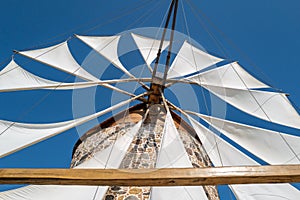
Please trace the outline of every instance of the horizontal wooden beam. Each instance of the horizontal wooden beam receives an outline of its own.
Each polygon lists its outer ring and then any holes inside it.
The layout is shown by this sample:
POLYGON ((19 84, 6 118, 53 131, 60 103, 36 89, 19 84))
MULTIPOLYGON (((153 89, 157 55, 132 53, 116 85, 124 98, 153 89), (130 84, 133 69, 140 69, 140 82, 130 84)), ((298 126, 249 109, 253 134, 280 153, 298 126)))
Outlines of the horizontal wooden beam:
POLYGON ((300 165, 284 165, 282 166, 252 166, 230 167, 196 168, 187 168, 173 169, 169 168, 159 169, 91 169, 0 169, 0 184, 24 184, 47 185, 100 185, 111 186, 115 185, 122 186, 185 186, 208 185, 233 184, 248 184, 271 183, 285 183, 300 182, 300 165))

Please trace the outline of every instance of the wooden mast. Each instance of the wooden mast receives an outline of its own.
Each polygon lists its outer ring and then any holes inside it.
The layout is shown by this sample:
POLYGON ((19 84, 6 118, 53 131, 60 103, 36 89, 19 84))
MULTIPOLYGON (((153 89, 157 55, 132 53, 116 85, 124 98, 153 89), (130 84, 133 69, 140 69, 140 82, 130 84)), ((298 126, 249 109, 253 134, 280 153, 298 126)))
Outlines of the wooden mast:
POLYGON ((176 22, 178 6, 178 0, 172 0, 168 13, 167 19, 165 25, 160 43, 159 49, 157 55, 155 62, 155 65, 152 74, 152 79, 150 89, 151 93, 148 98, 148 103, 151 104, 156 104, 161 103, 161 91, 164 91, 165 83, 166 83, 167 73, 169 68, 172 49, 172 46, 174 38, 174 34, 176 22), (168 52, 163 77, 160 77, 157 73, 157 69, 158 67, 161 54, 162 47, 164 42, 167 30, 170 20, 172 13, 173 10, 172 28, 171 31, 169 49, 168 47, 168 52))

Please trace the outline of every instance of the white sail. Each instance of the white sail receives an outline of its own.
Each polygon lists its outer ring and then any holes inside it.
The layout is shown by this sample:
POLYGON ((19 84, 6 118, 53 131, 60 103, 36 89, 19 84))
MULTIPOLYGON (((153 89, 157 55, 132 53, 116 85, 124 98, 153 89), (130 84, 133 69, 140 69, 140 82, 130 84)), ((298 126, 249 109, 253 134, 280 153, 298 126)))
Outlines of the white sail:
POLYGON ((133 76, 123 65, 119 59, 118 52, 118 45, 120 38, 120 36, 82 36, 76 35, 77 39, 78 38, 96 51, 101 55, 111 62, 112 64, 121 70, 126 74, 131 77, 133 77, 133 76))
POLYGON ((40 89, 54 89, 59 90, 76 89, 88 87, 95 86, 98 84, 96 83, 62 83, 42 78, 33 74, 29 72, 24 69, 13 60, 11 60, 11 61, 5 68, 0 71, 0 92, 15 91, 27 90, 40 89))
POLYGON ((263 160, 270 164, 299 164, 299 160, 298 155, 300 155, 300 138, 296 136, 286 134, 252 126, 246 125, 217 118, 200 114, 193 113, 200 117, 219 131, 226 136, 249 151, 263 160))
POLYGON ((187 153, 181 139, 179 134, 176 128, 171 115, 169 111, 168 110, 166 117, 164 125, 161 147, 159 151, 157 160, 156 164, 156 168, 172 168, 176 167, 180 168, 189 167, 193 167, 190 161, 187 153))
POLYGON ((55 135, 71 128, 79 121, 77 120, 73 120, 64 122, 49 124, 28 124, 12 122, 0 120, 0 158, 15 152, 33 144, 39 142, 55 135))
POLYGON ((12 122, 0 120, 0 158, 8 155, 25 148, 39 142, 54 136, 65 131, 89 121, 98 117, 114 110, 127 104, 141 96, 142 95, 124 101, 92 115, 73 120, 63 122, 47 124, 29 124, 12 122))
MULTIPOLYGON (((51 186, 44 185, 40 186, 36 185, 31 185, 25 187, 7 191, 3 192, 0 192, 0 200, 19 200, 23 199, 34 200, 65 200, 67 197, 73 200, 92 199, 94 198, 99 199, 103 198, 109 186, 59 186, 55 185, 51 186)), ((121 162, 125 156, 128 148, 132 141, 134 137, 137 133, 141 125, 142 121, 140 121, 131 129, 127 133, 116 140, 116 142, 107 148, 101 151, 96 153, 92 158, 84 162, 76 167, 77 169, 88 168, 95 168, 99 169, 110 168, 118 168, 121 162)))
MULTIPOLYGON (((156 59, 160 44, 161 40, 158 40, 151 38, 146 37, 132 33, 131 34, 143 58, 147 64, 149 66, 150 66, 152 62, 156 59)), ((169 41, 164 41, 162 47, 162 51, 169 46, 169 41)))
MULTIPOLYGON (((161 147, 159 151, 157 160, 156 164, 156 168, 193 168, 192 164, 186 151, 184 145, 176 128, 170 112, 168 111, 166 116, 163 133, 161 147)), ((190 187, 152 187, 151 198, 152 200, 161 199, 166 199, 197 200, 203 200, 208 199, 204 191, 203 187, 198 186, 190 187)))
POLYGON ((256 79, 256 78, 251 75, 240 66, 237 62, 232 62, 234 63, 227 64, 221 67, 216 68, 190 77, 185 78, 185 79, 200 84, 198 85, 205 84, 215 86, 232 88, 243 89, 265 88, 269 88, 269 86, 256 79))
POLYGON ((35 50, 23 51, 17 52, 20 54, 35 60, 53 67, 65 72, 66 72, 75 76, 77 76, 85 80, 98 81, 100 80, 98 79, 89 73, 80 66, 73 57, 69 49, 67 41, 64 42, 50 47, 35 50))
POLYGON ((245 112, 249 114, 265 120, 284 125, 296 128, 300 128, 300 117, 299 115, 288 99, 285 94, 282 93, 253 90, 241 89, 228 88, 215 86, 205 85, 201 85, 205 88, 228 103, 245 112))
MULTIPOLYGON (((248 166, 258 165, 258 163, 247 156, 237 149, 232 146, 224 140, 212 132, 192 118, 188 117, 191 123, 202 143, 212 162, 216 166, 237 166, 250 165, 248 166)), ((292 199, 290 200, 298 199, 300 195, 300 192, 295 188, 289 184, 250 184, 246 185, 231 185, 230 187, 237 198, 237 199, 254 200, 264 200, 268 199, 271 200, 292 199)))
POLYGON ((187 75, 199 71, 215 64, 223 60, 223 59, 216 57, 205 52, 199 49, 185 41, 183 45, 174 60, 168 72, 168 78, 173 78, 187 75))
POLYGON ((28 88, 39 86, 46 86, 58 84, 58 82, 52 81, 45 79, 39 77, 32 74, 21 67, 12 59, 10 63, 4 68, 0 71, 0 90, 7 89, 14 89, 27 87, 28 88))
POLYGON ((96 153, 92 158, 83 163, 78 167, 75 168, 94 168, 94 166, 97 166, 97 168, 108 168, 115 169, 119 168, 120 165, 127 152, 128 149, 134 138, 138 132, 140 128, 143 121, 142 120, 139 122, 130 129, 125 135, 121 136, 111 145, 105 149, 101 151, 96 153))
POLYGON ((58 186, 52 185, 54 186, 44 186, 32 185, 26 187, 10 190, 4 192, 0 192, 0 200, 55 200, 63 200, 70 199, 74 200, 93 199, 100 199, 104 195, 106 191, 104 187, 92 186, 58 186), (104 189, 104 193, 103 191, 102 187, 104 189))

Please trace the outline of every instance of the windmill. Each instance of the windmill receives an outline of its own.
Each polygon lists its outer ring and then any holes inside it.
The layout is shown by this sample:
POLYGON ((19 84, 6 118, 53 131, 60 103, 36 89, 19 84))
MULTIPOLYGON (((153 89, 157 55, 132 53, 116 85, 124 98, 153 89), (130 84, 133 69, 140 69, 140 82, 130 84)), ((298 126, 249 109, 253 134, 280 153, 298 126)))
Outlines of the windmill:
MULTIPOLYGON (((48 124, 28 124, 15 122, 1 121, 1 138, 1 158, 35 143, 53 136, 102 115, 136 100, 143 102, 110 118, 84 135, 74 148, 72 167, 77 168, 113 168, 148 168, 152 169, 161 168, 183 168, 221 166, 259 165, 256 161, 248 157, 221 137, 197 121, 193 116, 201 117, 201 121, 208 124, 258 157, 270 164, 298 164, 298 138, 274 131, 247 125, 181 109, 166 98, 163 91, 175 84, 193 84, 203 88, 244 112, 267 121, 297 128, 300 122, 298 114, 290 103, 285 94, 277 92, 258 90, 271 87, 251 75, 237 62, 231 62, 206 71, 208 67, 221 63, 224 59, 210 54, 198 48, 188 41, 184 41, 173 62, 167 59, 162 74, 157 73, 161 50, 167 49, 167 58, 171 56, 178 1, 171 2, 163 34, 172 18, 172 27, 170 40, 166 42, 164 36, 159 40, 135 34, 130 34, 151 72, 152 77, 144 78, 136 77, 124 67, 118 56, 117 49, 121 36, 84 36, 76 35, 77 39, 81 40, 111 62, 114 66, 123 71, 130 78, 117 80, 100 80, 81 67, 74 59, 68 47, 68 41, 53 46, 34 50, 20 51, 16 52, 21 55, 76 76, 87 81, 76 83, 61 83, 39 77, 25 70, 13 60, 1 71, 1 82, 10 84, 2 84, 1 92, 38 89, 71 89, 91 87, 99 85, 132 97, 92 115, 64 122, 48 124), (132 94, 111 84, 122 82, 137 82, 147 91, 139 94, 132 94), (96 148, 90 145, 97 140, 96 148), (150 64, 155 60, 153 70, 150 64), (266 144, 269 148, 265 149, 266 144)), ((115 184, 110 187, 106 186, 29 186, 19 189, 4 192, 0 195, 1 199, 17 199, 21 196, 31 199, 52 198, 64 198, 68 193, 74 198, 103 198, 112 199, 121 197, 125 199, 143 198, 206 199, 218 199, 215 186, 154 187, 139 187, 135 186, 122 188, 115 184)), ((284 196, 291 199, 296 199, 298 195, 298 190, 289 184, 275 185, 234 185, 230 186, 237 198, 256 196, 256 200, 270 196, 275 197, 284 196)))

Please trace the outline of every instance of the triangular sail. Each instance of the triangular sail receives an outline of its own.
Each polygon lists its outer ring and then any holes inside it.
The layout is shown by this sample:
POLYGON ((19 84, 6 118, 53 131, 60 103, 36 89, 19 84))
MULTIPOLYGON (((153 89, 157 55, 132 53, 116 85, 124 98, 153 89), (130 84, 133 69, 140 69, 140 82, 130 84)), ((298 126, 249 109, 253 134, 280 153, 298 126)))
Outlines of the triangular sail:
POLYGON ((205 85, 201 85, 205 88, 228 103, 241 110, 249 114, 265 120, 284 125, 296 128, 300 128, 300 116, 291 104, 286 95, 282 93, 261 91, 255 90, 240 89, 228 88, 215 86, 205 85))
MULTIPOLYGON (((157 56, 157 53, 159 49, 160 43, 162 41, 151 38, 146 37, 132 33, 131 34, 143 58, 148 66, 149 68, 151 64, 154 61, 157 56)), ((169 41, 164 41, 163 43, 162 50, 163 50, 169 46, 169 41)))
MULTIPOLYGON (((176 128, 171 115, 168 110, 166 117, 164 127, 161 147, 158 156, 156 164, 156 168, 193 168, 192 164, 186 151, 184 145, 176 128)), ((190 200, 188 199, 197 200, 203 200, 208 199, 204 191, 203 187, 196 186, 194 187, 152 187, 151 198, 152 200, 161 199, 175 199, 190 200)))
MULTIPOLYGON (((26 56, 35 60, 53 67, 66 72, 75 76, 77 76, 85 80, 98 82, 100 80, 89 73, 82 68, 75 60, 69 50, 67 42, 63 42, 63 43, 50 47, 42 49, 28 51, 24 51, 18 52, 20 54, 26 56)), ((135 96, 123 90, 117 88, 108 84, 103 84, 101 85, 108 88, 130 96, 135 96)))
POLYGON ((28 124, 12 122, 1 120, 0 123, 0 158, 15 152, 33 144, 39 142, 55 135, 71 128, 79 121, 77 120, 73 120, 64 122, 49 124, 28 124))
POLYGON ((13 59, 5 68, 0 71, 0 92, 15 91, 27 90, 40 89, 54 89, 61 90, 72 89, 76 89, 94 86, 98 84, 96 83, 92 84, 72 83, 61 83, 42 78, 31 73, 19 66, 13 59))
POLYGON ((120 165, 127 152, 128 149, 132 141, 140 128, 143 121, 142 119, 140 122, 139 122, 130 129, 125 135, 121 136, 111 145, 105 149, 101 151, 96 153, 92 158, 88 160, 84 163, 77 167, 75 168, 94 168, 94 166, 97 166, 97 168, 110 168, 115 169, 119 168, 120 165))
POLYGON ((93 199, 100 199, 105 192, 102 192, 101 187, 95 186, 57 186, 53 185, 45 186, 31 185, 26 187, 10 190, 4 192, 0 192, 0 200, 21 200, 19 199, 26 200, 63 200, 70 199, 74 200, 93 199))
MULTIPOLYGON (((55 186, 57 185, 49 186, 43 186, 31 185, 25 187, 13 190, 6 191, 4 192, 0 192, 0 200, 19 200, 21 196, 21 198, 33 200, 53 200, 51 199, 60 200, 64 200, 68 197, 74 200, 91 199, 95 198, 98 199, 102 199, 104 196, 108 188, 107 186, 55 186)), ((118 168, 121 162, 125 155, 128 148, 134 137, 137 133, 141 125, 142 120, 135 125, 124 135, 117 139, 115 143, 107 148, 97 153, 90 159, 84 162, 76 167, 77 169, 88 168, 95 168, 99 169, 108 168, 118 168)))
POLYGON ((92 115, 73 120, 63 122, 48 124, 29 124, 12 122, 0 120, 0 158, 8 155, 25 148, 39 142, 54 136, 62 132, 89 121, 98 117, 114 110, 127 104, 141 96, 142 95, 124 101, 92 115))
POLYGON ((73 57, 69 49, 67 41, 64 42, 50 47, 34 50, 23 51, 17 52, 20 54, 42 63, 49 65, 60 70, 81 78, 85 80, 94 81, 99 81, 99 79, 98 79, 89 73, 80 66, 73 57))
POLYGON ((169 111, 167 113, 164 125, 161 147, 159 151, 157 160, 156 164, 156 168, 172 168, 179 167, 177 168, 183 167, 181 168, 188 167, 192 167, 192 165, 186 152, 184 145, 176 128, 171 115, 169 111))
POLYGON ((200 84, 224 87, 242 89, 265 88, 269 88, 269 86, 256 79, 256 78, 251 75, 240 66, 237 62, 232 62, 234 63, 227 64, 221 67, 216 68, 190 77, 185 78, 185 80, 189 80, 196 83, 200 84))
POLYGON ((120 38, 120 36, 82 36, 76 35, 76 37, 92 48, 108 60, 115 66, 121 70, 126 74, 131 77, 133 77, 133 76, 123 65, 119 59, 118 52, 118 45, 120 38))
POLYGON ((199 71, 215 64, 223 60, 223 59, 217 57, 209 54, 197 48, 191 44, 186 41, 185 41, 182 46, 180 50, 174 60, 168 72, 168 78, 172 78, 184 76, 199 71))
POLYGON ((299 164, 299 160, 298 156, 300 153, 300 138, 296 136, 286 134, 256 127, 242 124, 209 116, 193 113, 200 117, 219 131, 223 134, 229 138, 266 162, 270 164, 299 164))
MULTIPOLYGON (((227 166, 258 165, 258 163, 253 160, 232 146, 224 140, 212 132, 192 118, 188 116, 189 119, 198 136, 200 139, 214 166, 227 166)), ((300 193, 297 189, 292 186, 288 184, 264 184, 262 185, 252 184, 250 185, 231 185, 230 187, 237 199, 262 200, 268 199, 272 200, 279 199, 277 200, 284 199, 298 199, 300 193)))

